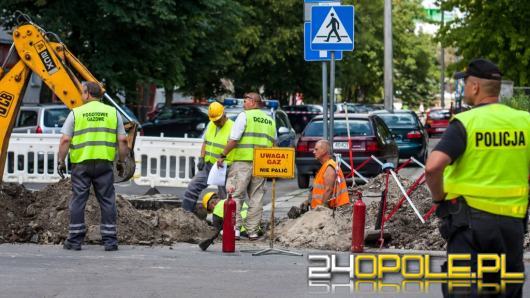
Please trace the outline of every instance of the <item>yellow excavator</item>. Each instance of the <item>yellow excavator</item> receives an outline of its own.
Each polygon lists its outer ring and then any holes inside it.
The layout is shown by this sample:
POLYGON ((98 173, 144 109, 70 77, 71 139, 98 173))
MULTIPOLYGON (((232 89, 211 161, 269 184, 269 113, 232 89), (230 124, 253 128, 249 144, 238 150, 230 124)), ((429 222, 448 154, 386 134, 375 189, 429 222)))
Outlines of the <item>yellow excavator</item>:
MULTIPOLYGON (((47 31, 32 22, 27 15, 17 12, 16 20, 17 24, 13 29, 13 43, 0 69, 0 183, 3 175, 10 135, 29 79, 32 72, 40 77, 50 89, 68 108, 72 109, 82 105, 81 88, 82 81, 91 81, 100 85, 103 91, 105 90, 102 85, 74 55, 69 51, 56 34, 47 31), (5 74, 5 66, 10 57, 16 54, 19 58, 17 63, 5 74)), ((130 155, 127 159, 123 177, 115 176, 115 182, 125 181, 132 177, 135 169, 134 150, 135 139, 139 124, 129 117, 123 110, 105 91, 104 99, 116 108, 122 115, 127 133, 130 155)))

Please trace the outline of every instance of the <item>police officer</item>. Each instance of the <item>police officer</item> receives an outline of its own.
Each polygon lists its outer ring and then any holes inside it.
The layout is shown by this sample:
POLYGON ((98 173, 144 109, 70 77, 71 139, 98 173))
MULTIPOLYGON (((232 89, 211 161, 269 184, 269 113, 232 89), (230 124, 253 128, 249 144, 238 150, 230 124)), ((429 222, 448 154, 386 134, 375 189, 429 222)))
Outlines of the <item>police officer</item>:
MULTIPOLYGON (((223 150, 228 141, 229 136, 234 122, 226 117, 223 105, 217 102, 214 102, 209 105, 208 114, 210 121, 207 127, 198 164, 198 168, 199 172, 195 175, 189 184, 184 196, 183 205, 184 210, 190 212, 194 212, 196 203, 199 195, 207 186, 208 175, 212 167, 220 157, 223 150)), ((226 198, 226 191, 224 186, 218 186, 219 197, 226 198)), ((232 154, 229 154, 224 160, 228 166, 232 163, 232 154)))
POLYGON ((116 220, 117 214, 115 198, 113 164, 117 148, 119 158, 117 166, 119 176, 123 175, 123 162, 129 153, 126 136, 122 119, 115 108, 101 103, 100 99, 102 91, 98 84, 91 82, 82 82, 82 98, 85 104, 72 110, 63 124, 58 157, 58 173, 63 177, 66 170, 65 159, 69 149, 72 166, 71 182, 72 182, 73 197, 69 204, 70 214, 69 235, 63 247, 70 250, 80 250, 86 233, 86 227, 84 217, 85 206, 89 196, 90 189, 92 185, 101 208, 101 221, 100 230, 105 251, 114 251, 118 249, 116 220))
POLYGON ((234 156, 234 161, 228 173, 226 189, 233 189, 233 197, 236 202, 237 209, 236 216, 236 240, 240 235, 239 230, 243 224, 240 212, 243 200, 248 194, 249 202, 248 215, 246 221, 246 226, 250 240, 254 240, 258 239, 258 232, 260 228, 260 224, 263 211, 263 197, 265 193, 265 177, 252 177, 253 167, 253 150, 257 147, 269 148, 274 145, 276 137, 276 126, 274 120, 261 110, 262 101, 261 96, 257 93, 251 92, 244 95, 244 112, 240 113, 237 118, 232 129, 228 143, 221 155, 221 157, 218 161, 219 167, 223 163, 227 155, 233 152, 234 156))
POLYGON ((523 242, 528 201, 528 181, 530 158, 529 136, 530 126, 530 116, 528 112, 519 111, 498 103, 501 84, 501 73, 496 65, 486 59, 475 59, 470 62, 465 71, 455 75, 456 79, 464 78, 464 99, 467 104, 475 107, 471 110, 455 115, 449 126, 427 161, 426 168, 426 181, 431 191, 434 203, 438 204, 437 213, 442 219, 441 234, 447 241, 447 254, 464 253, 471 254, 472 259, 471 264, 472 271, 476 272, 476 254, 483 253, 506 254, 507 272, 523 272, 523 242))

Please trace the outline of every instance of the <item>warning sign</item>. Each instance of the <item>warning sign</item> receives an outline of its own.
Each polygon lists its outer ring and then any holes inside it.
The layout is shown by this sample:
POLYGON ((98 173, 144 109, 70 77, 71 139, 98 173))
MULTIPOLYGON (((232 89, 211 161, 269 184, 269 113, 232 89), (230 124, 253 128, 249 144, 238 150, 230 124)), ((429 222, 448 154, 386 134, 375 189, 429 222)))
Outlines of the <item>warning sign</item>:
POLYGON ((294 148, 281 148, 276 147, 272 148, 254 148, 253 171, 253 176, 272 178, 294 178, 294 163, 295 153, 294 148))

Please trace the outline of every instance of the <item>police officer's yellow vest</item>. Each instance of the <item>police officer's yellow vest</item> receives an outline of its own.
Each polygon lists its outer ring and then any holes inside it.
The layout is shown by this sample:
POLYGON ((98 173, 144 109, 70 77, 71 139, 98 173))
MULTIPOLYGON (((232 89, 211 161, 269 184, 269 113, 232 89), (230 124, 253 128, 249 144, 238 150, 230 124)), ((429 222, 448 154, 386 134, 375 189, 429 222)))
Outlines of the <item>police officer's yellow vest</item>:
POLYGON ((523 218, 526 213, 528 201, 528 180, 530 160, 529 132, 530 128, 530 113, 516 110, 501 104, 490 104, 455 115, 455 118, 461 121, 466 130, 467 138, 466 151, 453 164, 448 166, 444 172, 444 191, 448 193, 446 199, 449 200, 462 195, 469 206, 490 213, 518 218, 523 218))
POLYGON ((117 143, 117 112, 115 108, 104 104, 98 101, 92 101, 73 109, 74 117, 74 131, 70 146, 70 159, 72 163, 80 163, 86 160, 105 160, 112 161, 115 159, 117 143))
POLYGON ((238 142, 234 151, 234 160, 243 161, 253 161, 253 149, 257 147, 265 148, 269 148, 273 146, 275 139, 276 126, 274 120, 264 112, 258 109, 252 109, 244 112, 246 116, 246 125, 245 130, 241 138, 238 142))
MULTIPOLYGON (((227 199, 223 200, 220 200, 216 205, 214 208, 213 213, 215 215, 222 219, 224 219, 224 204, 226 200, 227 199)), ((246 202, 243 202, 240 213, 242 219, 246 219, 248 211, 248 206, 246 202)), ((245 232, 246 230, 245 226, 243 224, 240 229, 240 232, 245 232)))
MULTIPOLYGON (((221 129, 217 132, 217 126, 212 122, 209 123, 205 136, 205 161, 214 164, 221 155, 228 141, 230 135, 231 129, 234 123, 232 120, 228 119, 227 120, 221 129)), ((233 150, 227 156, 225 160, 226 164, 229 165, 233 162, 233 150)))

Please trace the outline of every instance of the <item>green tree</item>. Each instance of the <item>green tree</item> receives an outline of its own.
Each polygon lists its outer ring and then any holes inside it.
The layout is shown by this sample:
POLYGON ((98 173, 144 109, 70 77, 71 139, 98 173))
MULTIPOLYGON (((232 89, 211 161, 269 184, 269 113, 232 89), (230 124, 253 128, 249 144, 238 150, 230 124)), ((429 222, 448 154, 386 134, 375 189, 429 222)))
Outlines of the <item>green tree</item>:
POLYGON ((308 97, 318 97, 320 84, 318 63, 306 63, 303 58, 303 2, 296 0, 264 0, 258 1, 242 0, 240 2, 247 8, 244 24, 240 31, 236 36, 236 42, 234 46, 238 47, 239 51, 236 57, 236 63, 230 67, 227 76, 233 80, 236 90, 236 95, 240 96, 245 92, 252 90, 256 91, 262 88, 266 96, 282 100, 284 104, 291 93, 302 92, 308 97))
MULTIPOLYGON (((83 1, 78 0, 38 1, 6 1, 1 13, 4 19, 10 18, 15 10, 20 10, 31 16, 35 22, 50 31, 55 32, 96 77, 105 82, 108 89, 112 91, 125 91, 128 101, 136 101, 136 91, 138 84, 155 83, 172 91, 176 85, 184 84, 187 66, 198 73, 215 72, 217 66, 209 64, 193 64, 194 54, 201 51, 206 38, 219 31, 219 27, 232 16, 237 20, 239 15, 237 2, 230 0, 191 0, 183 1, 161 0, 119 0, 111 1, 105 0, 83 1)), ((225 50, 231 45, 228 34, 224 43, 219 43, 217 48, 208 54, 210 59, 219 61, 223 59, 225 50)), ((237 31, 238 22, 234 21, 230 25, 232 30, 237 31)))
MULTIPOLYGON (((431 98, 435 91, 437 74, 435 56, 435 45, 430 36, 423 34, 414 34, 415 21, 425 18, 419 0, 394 0, 393 5, 393 59, 394 95, 410 106, 415 106, 421 101, 431 98)), ((343 99, 365 102, 379 102, 383 99, 384 53, 384 21, 383 17, 384 9, 384 0, 375 1, 362 1, 355 5, 356 12, 355 21, 355 48, 353 53, 344 52, 344 61, 337 62, 338 76, 338 86, 342 88, 343 99)))
POLYGON ((503 74, 503 78, 513 80, 516 86, 528 86, 530 82, 530 27, 527 23, 530 19, 530 1, 520 1, 500 0, 496 1, 478 0, 474 1, 458 0, 443 0, 443 9, 447 11, 457 9, 461 12, 461 16, 446 24, 440 34, 440 38, 444 44, 458 49, 456 53, 464 58, 450 69, 463 69, 471 59, 481 57, 489 59, 498 64, 503 74))

